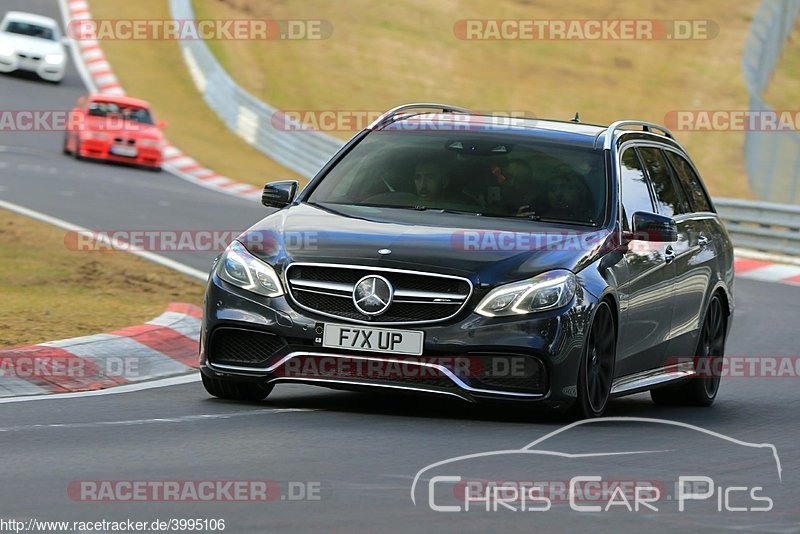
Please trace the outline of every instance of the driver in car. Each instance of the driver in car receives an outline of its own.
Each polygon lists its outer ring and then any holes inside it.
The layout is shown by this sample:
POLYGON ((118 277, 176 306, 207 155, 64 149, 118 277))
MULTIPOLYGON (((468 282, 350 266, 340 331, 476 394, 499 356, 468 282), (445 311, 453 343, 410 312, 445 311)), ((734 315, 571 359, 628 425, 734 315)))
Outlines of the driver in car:
POLYGON ((424 205, 428 202, 442 199, 443 193, 448 183, 446 168, 440 162, 429 160, 417 164, 415 168, 414 182, 417 199, 424 205))

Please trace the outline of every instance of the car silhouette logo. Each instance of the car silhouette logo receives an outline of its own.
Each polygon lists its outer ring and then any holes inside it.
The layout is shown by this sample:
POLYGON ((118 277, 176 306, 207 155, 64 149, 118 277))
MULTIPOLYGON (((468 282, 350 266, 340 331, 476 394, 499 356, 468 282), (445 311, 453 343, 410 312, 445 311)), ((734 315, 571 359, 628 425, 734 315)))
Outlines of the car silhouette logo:
POLYGON ((391 304, 394 290, 391 284, 386 278, 376 275, 368 275, 359 280, 356 284, 353 291, 353 301, 355 306, 358 311, 365 315, 372 316, 376 316, 385 312, 391 304))

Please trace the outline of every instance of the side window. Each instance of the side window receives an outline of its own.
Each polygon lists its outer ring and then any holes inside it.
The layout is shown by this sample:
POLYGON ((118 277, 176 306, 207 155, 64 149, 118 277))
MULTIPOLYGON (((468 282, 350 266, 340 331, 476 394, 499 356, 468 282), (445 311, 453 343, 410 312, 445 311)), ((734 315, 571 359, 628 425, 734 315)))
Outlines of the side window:
POLYGON ((621 175, 621 196, 624 213, 624 229, 628 230, 632 228, 631 218, 634 213, 639 211, 650 212, 654 211, 650 193, 643 168, 635 149, 629 148, 624 152, 620 161, 621 175))
POLYGON ((674 170, 684 190, 689 197, 694 212, 712 211, 711 204, 703 188, 699 178, 688 161, 681 156, 671 151, 665 151, 666 155, 674 170))
POLYGON ((689 208, 683 194, 673 179, 671 171, 663 154, 660 149, 651 147, 639 147, 637 149, 647 169, 652 184, 660 214, 670 217, 689 212, 689 208))

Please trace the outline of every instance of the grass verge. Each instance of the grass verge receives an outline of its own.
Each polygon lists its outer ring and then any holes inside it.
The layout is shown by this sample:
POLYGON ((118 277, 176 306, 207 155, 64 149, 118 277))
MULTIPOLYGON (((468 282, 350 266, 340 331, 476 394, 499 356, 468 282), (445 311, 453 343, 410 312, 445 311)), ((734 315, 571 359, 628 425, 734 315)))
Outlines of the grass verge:
MULTIPOLYGON (((107 40, 102 43, 103 49, 117 76, 128 94, 150 101, 158 119, 166 120, 169 124, 165 133, 172 143, 210 169, 236 180, 260 186, 269 181, 297 178, 297 174, 268 158, 232 133, 207 105, 197 90, 185 65, 179 46, 175 41, 107 40)), ((170 17, 168 2, 161 0, 138 0, 134 2, 126 0, 97 0, 89 2, 92 16, 97 19, 166 19, 170 17)))
POLYGON ((0 347, 23 345, 104 332, 109 330, 143 323, 162 313, 170 302, 202 303, 204 287, 198 281, 124 252, 77 252, 68 250, 64 243, 64 230, 0 209, 0 287, 2 291, 2 304, 0 308, 0 347))
MULTIPOLYGON (((198 19, 221 18, 324 19, 334 27, 330 38, 316 41, 216 41, 208 43, 227 70, 243 87, 279 108, 293 110, 384 110, 400 103, 419 101, 445 102, 483 110, 529 111, 540 117, 569 119, 579 110, 583 121, 602 124, 625 118, 663 123, 668 112, 682 110, 744 110, 749 105, 740 65, 750 21, 759 1, 694 0, 606 2, 550 0, 485 0, 432 2, 421 0, 395 2, 307 0, 300 2, 252 0, 193 0, 198 19), (712 39, 635 41, 519 41, 461 40, 454 35, 454 24, 461 19, 615 19, 708 20, 720 30, 712 39)), ((743 160, 743 131, 679 131, 676 135, 692 154, 712 192, 719 196, 750 197, 743 160)), ((796 82, 770 89, 777 102, 796 94, 796 82)), ((334 133, 345 139, 351 132, 334 133)))

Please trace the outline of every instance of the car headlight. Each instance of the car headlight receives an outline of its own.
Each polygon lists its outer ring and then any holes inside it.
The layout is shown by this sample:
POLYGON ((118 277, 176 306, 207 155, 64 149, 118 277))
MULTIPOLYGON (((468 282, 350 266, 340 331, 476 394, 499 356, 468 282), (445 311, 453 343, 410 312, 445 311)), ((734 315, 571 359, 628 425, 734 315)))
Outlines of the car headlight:
POLYGON ((12 56, 15 54, 15 50, 11 45, 3 43, 0 43, 0 55, 5 56, 12 56))
POLYGON ((48 54, 44 56, 44 60, 47 64, 56 65, 63 63, 65 56, 62 54, 48 54))
POLYGON ((233 241, 221 256, 216 266, 216 274, 223 280, 243 289, 268 297, 278 297, 284 294, 281 282, 272 267, 254 256, 238 241, 233 241))
POLYGON ((575 294, 577 287, 577 279, 572 272, 564 270, 553 270, 523 281, 508 284, 495 288, 484 297, 475 310, 478 314, 488 317, 512 316, 544 311, 560 307, 569 303, 575 294))
POLYGON ((164 142, 163 140, 155 139, 141 139, 139 143, 141 146, 146 147, 163 148, 164 142))

